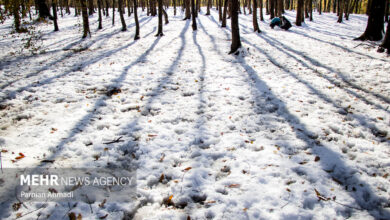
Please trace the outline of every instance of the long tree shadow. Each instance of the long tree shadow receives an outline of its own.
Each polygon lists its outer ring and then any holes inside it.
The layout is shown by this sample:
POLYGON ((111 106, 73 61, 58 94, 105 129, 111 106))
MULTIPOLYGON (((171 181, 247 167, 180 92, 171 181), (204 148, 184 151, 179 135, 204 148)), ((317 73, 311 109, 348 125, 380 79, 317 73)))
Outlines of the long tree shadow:
POLYGON ((387 60, 379 58, 374 57, 363 53, 352 50, 346 47, 344 47, 340 45, 330 41, 328 41, 311 36, 301 31, 296 30, 298 29, 294 29, 290 32, 292 33, 303 36, 307 38, 321 42, 341 49, 347 52, 353 53, 365 57, 372 59, 378 60, 382 61, 387 62, 387 60))
MULTIPOLYGON (((253 82, 257 91, 252 91, 254 97, 261 97, 261 94, 267 94, 270 99, 278 103, 278 116, 289 122, 290 126, 299 127, 299 129, 294 129, 297 138, 298 138, 304 142, 306 146, 303 148, 312 149, 313 153, 318 156, 326 155, 327 158, 332 158, 332 162, 324 160, 319 161, 324 170, 328 171, 329 179, 336 179, 341 180, 341 184, 345 187, 345 191, 353 198, 360 208, 355 208, 361 210, 366 210, 369 214, 375 218, 390 218, 390 213, 386 210, 383 209, 382 204, 386 202, 383 198, 378 197, 373 191, 371 186, 356 175, 358 174, 344 162, 339 154, 328 147, 318 145, 311 137, 312 132, 304 124, 300 122, 299 118, 290 113, 284 102, 280 99, 272 92, 270 87, 263 81, 259 77, 256 71, 251 66, 247 64, 244 58, 237 58, 238 62, 246 71, 247 75, 245 76, 248 82, 253 82), (359 189, 349 191, 350 188, 359 189)), ((279 64, 270 56, 258 47, 256 47, 261 52, 266 55, 269 60, 276 66, 283 69, 283 66, 279 64)), ((258 106, 262 106, 263 101, 256 98, 254 99, 258 106)), ((326 100, 331 101, 330 99, 320 93, 316 93, 320 98, 323 97, 326 102, 326 100)), ((241 38, 244 42, 250 44, 247 40, 241 38)), ((298 170, 294 170, 294 172, 301 172, 298 170)), ((298 175, 302 175, 302 173, 298 173, 298 175)))
MULTIPOLYGON (((164 71, 166 74, 158 80, 158 85, 151 91, 150 96, 147 100, 141 111, 141 115, 133 120, 121 129, 128 133, 132 133, 138 131, 139 129, 138 127, 141 117, 149 115, 153 105, 156 99, 163 94, 163 90, 165 85, 170 84, 175 71, 183 55, 186 44, 185 34, 189 27, 190 22, 191 21, 187 20, 179 36, 181 40, 181 44, 177 55, 170 66, 164 71)), ((131 155, 137 151, 143 149, 139 149, 138 142, 137 140, 130 140, 116 147, 117 151, 122 151, 124 155, 131 155)), ((132 211, 126 213, 124 219, 130 218, 131 220, 136 214, 138 209, 142 208, 143 206, 147 205, 147 201, 142 199, 137 201, 138 203, 132 211)), ((131 167, 134 169, 140 168, 136 161, 132 161, 131 167)), ((126 66, 125 70, 128 68, 126 66)), ((140 156, 142 156, 142 152, 140 156)))
MULTIPOLYGON (((61 153, 64 149, 67 144, 73 141, 74 137, 78 134, 82 132, 89 124, 91 120, 99 110, 102 107, 106 106, 105 102, 112 97, 104 95, 95 101, 95 103, 92 108, 93 110, 89 113, 83 116, 75 125, 71 130, 68 136, 64 138, 56 145, 55 150, 51 155, 47 157, 47 161, 48 160, 54 161, 61 153)), ((141 55, 137 59, 127 66, 124 69, 120 75, 116 79, 112 80, 111 84, 106 87, 109 88, 120 88, 128 73, 129 69, 143 60, 147 57, 159 42, 160 38, 157 38, 149 48, 141 55)), ((10 215, 9 208, 15 198, 14 197, 14 193, 11 189, 7 195, 1 195, 1 197, 8 200, 2 202, 2 206, 1 206, 4 210, 0 210, 0 217, 6 217, 10 215)), ((40 163, 35 169, 46 167, 46 163, 40 163)), ((152 34, 156 29, 149 33, 152 34)), ((135 44, 133 41, 130 45, 135 44)), ((128 47, 129 45, 125 45, 124 47, 128 47)))
MULTIPOLYGON (((382 208, 382 203, 387 202, 382 198, 378 197, 373 191, 371 186, 362 179, 358 177, 357 173, 344 162, 339 154, 335 152, 325 145, 321 146, 317 145, 310 137, 311 132, 304 124, 300 122, 299 118, 289 112, 287 107, 282 100, 277 97, 271 90, 266 83, 259 78, 258 74, 251 66, 246 63, 245 59, 238 58, 240 65, 245 69, 247 73, 246 77, 249 82, 253 82, 257 91, 252 93, 254 97, 258 97, 258 94, 267 93, 270 99, 278 103, 278 116, 289 122, 291 126, 299 126, 299 130, 294 128, 297 137, 305 143, 307 149, 311 149, 315 156, 325 156, 334 160, 331 162, 324 160, 319 161, 324 170, 329 171, 329 179, 336 179, 340 180, 342 185, 346 187, 346 192, 352 197, 359 206, 360 207, 354 209, 365 210, 375 218, 390 218, 390 213, 382 208), (353 186, 357 191, 350 190, 353 186)), ((294 170, 298 175, 302 175, 301 170, 294 170)), ((261 105, 262 101, 255 99, 256 102, 261 105)), ((282 146, 287 148, 290 146, 282 146)), ((292 145, 290 148, 294 148, 292 145)))
MULTIPOLYGON (((13 80, 3 84, 0 88, 2 90, 23 79, 27 79, 36 76, 42 72, 47 70, 61 62, 63 62, 67 59, 72 57, 77 50, 85 50, 93 45, 98 42, 112 37, 117 34, 121 33, 120 29, 116 31, 100 35, 97 37, 89 40, 87 44, 86 44, 81 48, 76 48, 72 50, 73 47, 86 40, 84 39, 79 39, 76 41, 69 44, 63 48, 55 51, 57 52, 62 50, 66 51, 70 51, 59 58, 47 64, 36 71, 28 74, 22 78, 13 80)), ((37 58, 33 55, 31 56, 23 57, 7 62, 11 66, 14 62, 18 62, 29 58, 37 58)), ((29 86, 10 91, 12 92, 8 96, 8 98, 12 98, 14 93, 18 93, 25 90, 25 88, 29 88, 29 86)), ((149 17, 144 17, 146 18, 140 20, 141 26, 143 26, 153 19, 149 17), (143 23, 143 21, 147 21, 143 23)), ((7 95, 6 97, 1 99, 0 103, 7 99, 7 95)), ((4 68, 7 65, 0 65, 0 69, 4 68)))
MULTIPOLYGON (((282 51, 302 64, 307 67, 314 71, 317 75, 325 79, 337 87, 341 87, 339 83, 333 79, 321 73, 317 70, 315 70, 307 64, 303 62, 303 60, 297 58, 291 54, 287 52, 287 50, 303 58, 310 63, 315 66, 321 67, 329 71, 337 74, 342 80, 345 83, 352 88, 364 92, 368 95, 372 95, 389 104, 390 104, 390 99, 382 95, 368 90, 362 87, 351 82, 346 78, 344 74, 332 68, 325 65, 314 59, 307 56, 301 52, 298 51, 287 46, 283 43, 270 37, 265 34, 259 36, 266 41, 270 45, 277 49, 282 51), (277 45, 282 45, 280 46, 277 45)), ((385 111, 389 111, 387 109, 380 105, 372 102, 368 100, 363 96, 351 90, 344 87, 343 90, 359 99, 363 101, 367 104, 376 106, 376 107, 385 111)))

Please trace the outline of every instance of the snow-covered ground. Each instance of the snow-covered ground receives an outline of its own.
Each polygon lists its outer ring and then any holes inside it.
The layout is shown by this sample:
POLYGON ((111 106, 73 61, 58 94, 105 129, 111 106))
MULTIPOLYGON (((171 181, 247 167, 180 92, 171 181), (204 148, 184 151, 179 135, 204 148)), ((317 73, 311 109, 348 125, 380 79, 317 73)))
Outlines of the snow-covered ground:
MULTIPOLYGON (((289 31, 270 29, 268 15, 265 22, 260 22, 261 33, 252 33, 252 15, 240 15, 240 29, 243 49, 238 57, 227 54, 231 43, 230 28, 220 28, 217 11, 213 9, 211 16, 204 16, 205 8, 197 19, 198 31, 192 31, 190 20, 183 21, 180 9, 176 18, 169 9, 170 23, 164 26, 164 37, 156 38, 157 17, 148 17, 140 10, 141 40, 133 41, 135 28, 133 15, 126 19, 129 31, 121 32, 119 20, 112 26, 110 17, 104 17, 103 30, 97 31, 97 15, 90 17, 92 38, 81 39, 81 19, 69 14, 59 19, 59 32, 52 32, 52 24, 37 24, 32 35, 11 33, 11 19, 0 26, 0 71, 0 143, 3 167, 32 168, 43 165, 52 168, 75 167, 105 167, 109 163, 120 167, 137 169, 137 199, 131 203, 108 203, 100 207, 101 202, 69 204, 65 203, 26 203, 17 209, 11 207, 18 201, 12 193, 1 196, 1 219, 12 219, 20 215, 25 219, 47 218, 62 219, 72 212, 86 219, 116 219, 124 217, 142 219, 341 219, 349 218, 358 219, 390 218, 390 138, 390 64, 388 55, 376 53, 376 47, 367 42, 351 41, 365 30, 367 18, 362 15, 351 15, 350 20, 339 24, 335 14, 314 15, 314 22, 307 21, 302 27, 293 26, 289 31), (116 143, 105 144, 119 138, 116 143), (42 160, 55 162, 42 164, 42 160)), ((294 22, 295 12, 287 12, 286 18, 294 22)), ((2 175, 0 184, 13 177, 2 175)))

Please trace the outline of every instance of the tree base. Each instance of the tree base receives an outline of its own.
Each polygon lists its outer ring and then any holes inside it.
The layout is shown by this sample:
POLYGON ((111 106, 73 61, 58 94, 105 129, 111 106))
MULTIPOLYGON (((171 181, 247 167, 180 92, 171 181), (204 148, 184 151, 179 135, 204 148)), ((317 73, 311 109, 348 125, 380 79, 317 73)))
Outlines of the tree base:
POLYGON ((154 36, 157 37, 161 37, 165 35, 162 33, 158 33, 154 36))

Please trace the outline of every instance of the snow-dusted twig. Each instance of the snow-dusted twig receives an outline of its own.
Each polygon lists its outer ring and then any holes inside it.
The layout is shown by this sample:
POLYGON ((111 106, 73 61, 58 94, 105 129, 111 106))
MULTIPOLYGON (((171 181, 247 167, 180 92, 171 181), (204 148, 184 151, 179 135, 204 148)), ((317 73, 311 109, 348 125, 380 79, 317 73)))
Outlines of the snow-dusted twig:
POLYGON ((118 138, 113 140, 114 141, 111 141, 103 143, 104 144, 110 144, 119 142, 123 142, 123 140, 121 140, 122 136, 118 138))
POLYGON ((20 218, 26 216, 30 214, 43 208, 47 207, 47 203, 44 203, 42 206, 36 209, 26 213, 22 215, 19 215, 21 216, 17 218, 20 218))

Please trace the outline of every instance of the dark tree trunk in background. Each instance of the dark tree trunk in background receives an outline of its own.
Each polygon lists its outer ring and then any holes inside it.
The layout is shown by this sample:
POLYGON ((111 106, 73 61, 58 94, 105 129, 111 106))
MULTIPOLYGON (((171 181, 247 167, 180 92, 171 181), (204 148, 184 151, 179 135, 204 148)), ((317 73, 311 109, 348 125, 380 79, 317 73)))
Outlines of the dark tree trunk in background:
POLYGON ((92 15, 93 15, 94 11, 94 7, 93 0, 88 0, 89 7, 88 5, 89 9, 88 8, 89 13, 87 14, 92 15))
POLYGON ((258 32, 259 33, 261 32, 258 25, 257 16, 257 0, 253 0, 253 24, 254 32, 258 32))
POLYGON ((226 27, 227 8, 228 2, 230 0, 225 0, 224 3, 224 8, 223 12, 222 23, 221 27, 226 27))
POLYGON ((134 4, 134 15, 135 27, 135 31, 134 40, 138 40, 139 38, 139 28, 138 15, 137 11, 138 9, 138 5, 137 1, 139 0, 133 0, 134 4))
POLYGON ((163 11, 162 9, 164 17, 165 23, 166 24, 168 24, 169 23, 168 16, 167 12, 163 9, 163 11))
POLYGON ((366 29, 364 33, 359 37, 354 40, 360 40, 365 41, 363 40, 377 41, 381 40, 383 36, 384 20, 384 18, 385 0, 372 0, 372 2, 370 8, 369 16, 366 29))
POLYGON ((269 0, 270 6, 269 5, 270 11, 270 19, 273 19, 275 16, 275 1, 277 0, 269 0))
POLYGON ((115 0, 111 1, 113 2, 112 7, 112 24, 114 27, 115 23, 115 0))
POLYGON ((192 20, 192 27, 193 31, 197 30, 196 17, 196 13, 195 0, 191 0, 191 4, 192 20))
POLYGON ((232 40, 231 49, 229 53, 230 54, 236 54, 237 50, 241 47, 241 43, 239 29, 239 19, 238 15, 239 5, 239 0, 231 0, 232 4, 231 5, 231 28, 232 40))
POLYGON ((303 15, 303 1, 305 0, 298 0, 297 10, 296 19, 296 24, 297 26, 301 26, 302 25, 303 15))
POLYGON ((184 20, 186 20, 191 18, 190 5, 190 0, 183 0, 185 5, 185 16, 184 20))
POLYGON ((313 14, 312 3, 313 5, 312 0, 308 0, 309 4, 309 11, 310 17, 310 21, 313 21, 313 14))
POLYGON ((140 29, 139 25, 138 16, 137 9, 138 5, 137 1, 139 0, 133 0, 134 4, 134 16, 136 27, 136 34, 135 32, 134 40, 138 40, 140 38, 139 34, 140 30, 138 29, 140 29))
POLYGON ((90 35, 89 22, 88 17, 87 4, 86 0, 80 0, 81 4, 82 11, 83 25, 83 34, 82 38, 84 38, 88 36, 89 33, 90 35))
POLYGON ((222 13, 222 0, 215 0, 219 2, 218 5, 219 19, 220 23, 221 22, 223 18, 222 13))
POLYGON ((263 21, 264 21, 263 10, 263 0, 260 0, 260 6, 259 4, 260 10, 260 20, 263 21))
POLYGON ((337 22, 340 23, 342 22, 343 18, 343 0, 338 0, 338 4, 339 8, 338 13, 338 18, 337 22))
POLYGON ((174 12, 174 16, 176 16, 176 0, 173 0, 174 12))
POLYGON ((16 32, 20 32, 21 28, 20 30, 20 16, 19 11, 20 5, 19 0, 14 0, 12 4, 12 13, 14 17, 14 25, 16 32))
POLYGON ((109 0, 104 1, 106 2, 106 17, 109 17, 109 0))
POLYGON ((50 15, 50 12, 48 6, 46 4, 45 0, 36 0, 36 4, 38 8, 39 14, 39 18, 45 18, 49 17, 47 18, 52 19, 54 18, 50 15))
POLYGON ((102 29, 102 0, 97 0, 98 8, 98 17, 99 15, 98 20, 99 24, 98 25, 98 29, 102 29))
POLYGON ((163 15, 162 9, 163 5, 163 1, 162 0, 158 0, 158 31, 156 35, 155 35, 156 37, 161 36, 165 35, 163 33, 162 17, 163 15))
POLYGON ((210 9, 212 2, 212 0, 207 0, 207 11, 205 15, 210 15, 210 9))
POLYGON ((127 29, 123 13, 123 0, 118 0, 118 9, 121 22, 122 26, 121 32, 122 31, 126 31, 127 29))
POLYGON ((386 49, 388 54, 390 54, 390 22, 388 22, 387 27, 387 28, 384 40, 383 41, 378 50, 378 52, 383 52, 385 48, 386 49))
POLYGON ((57 20, 57 8, 55 0, 53 0, 52 3, 53 20, 54 26, 54 31, 58 31, 59 30, 57 20))

